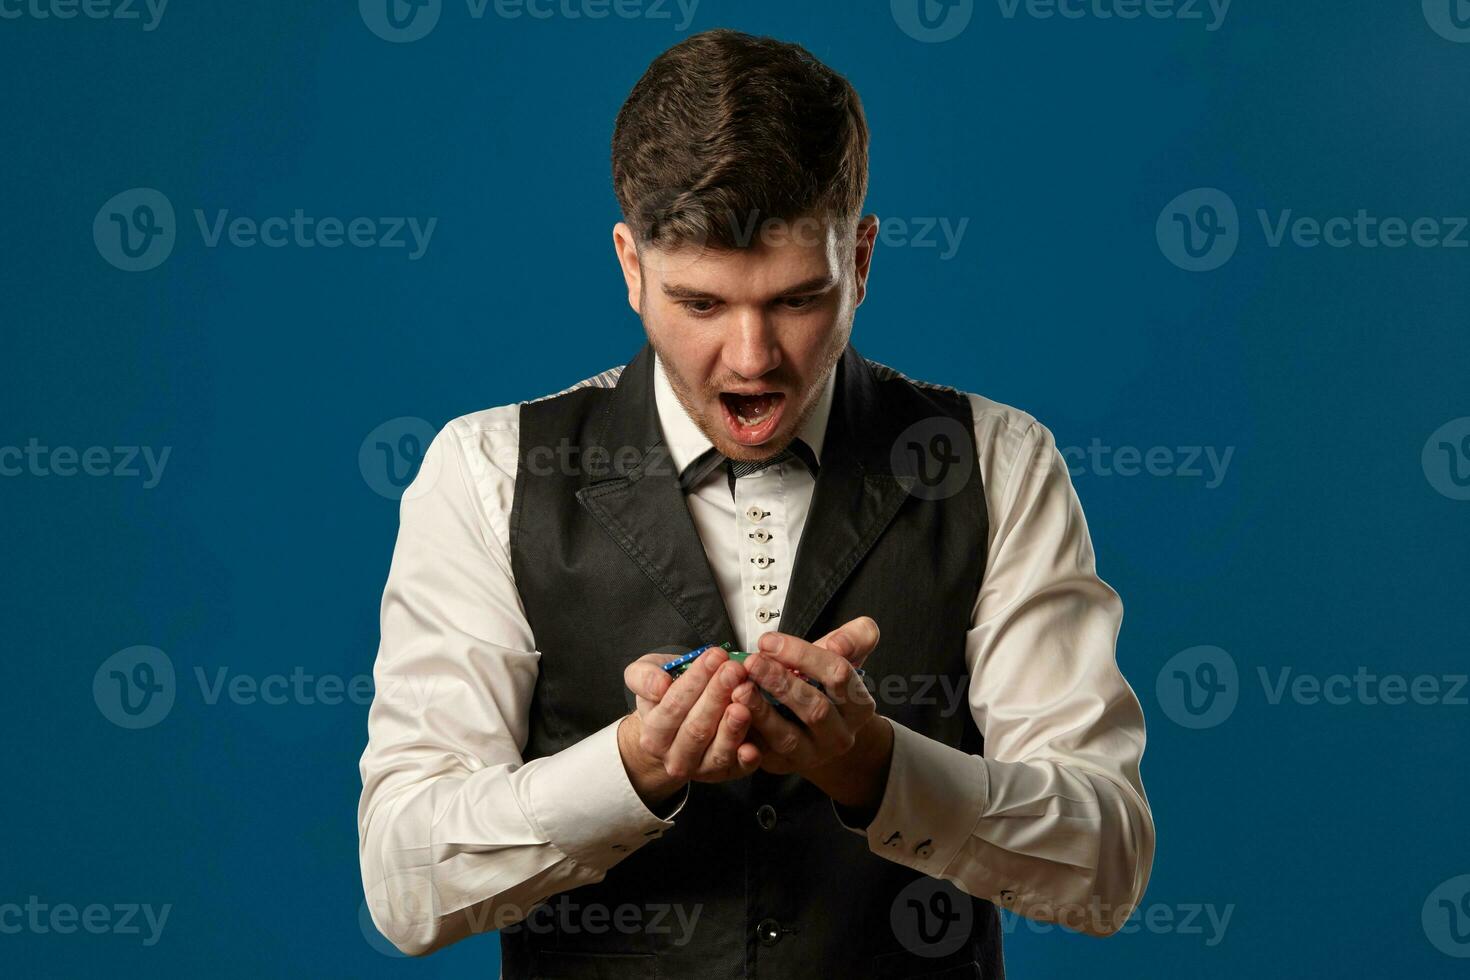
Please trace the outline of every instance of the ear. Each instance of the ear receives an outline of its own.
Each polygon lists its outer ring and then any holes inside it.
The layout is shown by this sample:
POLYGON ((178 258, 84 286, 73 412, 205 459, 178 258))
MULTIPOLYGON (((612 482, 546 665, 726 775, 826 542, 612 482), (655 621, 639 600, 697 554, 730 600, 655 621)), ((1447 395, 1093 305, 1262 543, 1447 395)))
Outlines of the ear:
POLYGON ((642 273, 636 242, 631 228, 625 223, 620 222, 613 228, 613 238, 616 255, 624 276, 628 292, 628 303, 635 312, 641 315, 642 273))
POLYGON ((857 225, 854 255, 856 291, 856 305, 861 305, 866 293, 866 283, 870 271, 876 239, 879 227, 879 218, 872 213, 863 217, 857 225))

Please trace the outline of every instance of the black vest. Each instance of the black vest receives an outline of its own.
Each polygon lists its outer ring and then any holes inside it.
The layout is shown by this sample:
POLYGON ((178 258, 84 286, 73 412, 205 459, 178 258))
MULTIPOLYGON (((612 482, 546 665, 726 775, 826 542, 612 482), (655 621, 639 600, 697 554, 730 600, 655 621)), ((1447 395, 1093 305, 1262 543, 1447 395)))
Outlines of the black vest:
MULTIPOLYGON (((838 825, 829 798, 799 777, 759 773, 721 784, 696 783, 672 830, 635 850, 597 882, 555 895, 525 922, 501 931, 504 977, 682 980, 753 978, 1003 978, 999 917, 992 905, 871 852, 865 839, 838 825)), ((541 656, 524 756, 527 761, 558 752, 634 710, 621 676, 627 663, 650 651, 674 652, 734 638, 726 610, 668 456, 655 409, 652 350, 645 346, 610 388, 590 384, 521 406, 519 467, 510 524, 513 573, 541 656)), ((987 515, 967 398, 952 389, 918 384, 861 357, 849 345, 837 366, 835 395, 813 499, 779 620, 781 631, 815 640, 859 614, 873 616, 883 635, 866 667, 870 688, 915 693, 941 675, 965 691, 965 640, 987 555, 987 515), (950 478, 944 493, 925 493, 901 464, 914 434, 941 430, 968 475, 950 478)), ((922 734, 974 754, 983 752, 983 739, 967 709, 947 713, 943 697, 878 698, 878 712, 922 734)))

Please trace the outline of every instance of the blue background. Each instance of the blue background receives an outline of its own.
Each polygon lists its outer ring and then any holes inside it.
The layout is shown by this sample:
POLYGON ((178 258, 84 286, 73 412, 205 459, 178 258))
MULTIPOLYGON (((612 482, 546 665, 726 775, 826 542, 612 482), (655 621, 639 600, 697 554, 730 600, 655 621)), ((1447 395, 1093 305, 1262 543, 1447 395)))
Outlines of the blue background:
POLYGON ((1103 575, 1126 601, 1119 659, 1150 720, 1144 776, 1158 828, 1158 855, 1145 903, 1181 921, 1192 904, 1233 910, 1224 936, 1153 927, 1100 942, 1011 920, 1006 956, 1013 977, 1463 976, 1465 963, 1436 949, 1420 917, 1431 890, 1470 869, 1464 753, 1470 707, 1271 701, 1257 674, 1464 674, 1468 502, 1438 491, 1420 456, 1433 431, 1470 413, 1470 250, 1269 245, 1256 215, 1466 216, 1470 47, 1436 34, 1418 0, 1237 0, 1218 31, 1197 20, 1009 17, 985 0, 955 38, 928 44, 903 31, 887 3, 704 0, 683 34, 674 18, 471 18, 463 0, 447 0, 435 30, 410 44, 375 37, 353 3, 170 3, 155 31, 134 20, 0 18, 0 327, 4 369, 0 445, 172 447, 162 479, 21 474, 2 478, 4 651, 0 669, 7 846, 0 848, 0 902, 172 904, 158 944, 137 935, 0 934, 0 968, 11 975, 495 976, 497 943, 474 939, 420 962, 386 956, 364 931, 355 821, 365 705, 207 703, 194 675, 368 674, 397 509, 359 469, 359 445, 381 423, 407 415, 431 422, 546 393, 628 359, 642 340, 612 256, 608 146, 614 114, 651 57, 690 32, 724 25, 800 42, 856 84, 873 128, 870 210, 887 217, 969 219, 958 253, 901 243, 880 249, 854 341, 865 356, 1027 409, 1069 446, 1234 448, 1224 481, 1076 468, 1103 575), (205 247, 194 209, 250 216, 437 217, 429 249, 205 247), (157 269, 126 273, 103 259, 91 223, 109 197, 137 186, 160 189, 177 211, 177 245, 157 269), (179 677, 176 704, 157 726, 129 731, 111 722, 92 695, 93 673, 115 651, 141 644, 165 650, 179 677), (1154 230, 1167 202, 1200 186, 1222 189, 1240 209, 1239 250, 1218 270, 1188 273, 1171 263, 1154 230), (1171 720, 1169 658, 1203 644, 1223 649, 1239 672, 1235 712, 1204 729, 1171 720))

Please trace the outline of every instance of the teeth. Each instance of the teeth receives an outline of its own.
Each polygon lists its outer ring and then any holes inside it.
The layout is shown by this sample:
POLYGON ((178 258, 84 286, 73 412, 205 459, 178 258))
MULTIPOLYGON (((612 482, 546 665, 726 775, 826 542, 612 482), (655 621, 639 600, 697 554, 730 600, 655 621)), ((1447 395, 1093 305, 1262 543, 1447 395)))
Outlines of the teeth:
POLYGON ((742 425, 749 426, 757 425, 771 414, 775 401, 773 397, 766 396, 755 401, 751 407, 745 410, 733 410, 733 414, 742 425))

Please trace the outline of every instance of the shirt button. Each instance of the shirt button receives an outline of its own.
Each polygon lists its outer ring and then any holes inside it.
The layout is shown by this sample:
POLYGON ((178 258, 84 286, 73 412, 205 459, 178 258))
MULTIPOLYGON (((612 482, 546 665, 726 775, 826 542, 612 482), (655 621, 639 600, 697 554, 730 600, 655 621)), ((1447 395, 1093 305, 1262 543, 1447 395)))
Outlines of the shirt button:
POLYGON ((758 506, 752 505, 745 512, 748 519, 753 522, 760 522, 768 513, 758 506))
POLYGON ((776 590, 776 585, 763 582, 752 585, 752 589, 760 595, 764 596, 776 590))
POLYGON ((756 935, 760 943, 765 946, 773 946, 780 940, 782 929, 780 923, 773 918, 767 918, 760 921, 756 927, 756 935))
POLYGON ((766 831, 771 831, 775 826, 777 822, 777 815, 775 809, 768 804, 764 804, 756 809, 756 819, 759 826, 766 831))
POLYGON ((779 610, 773 610, 765 608, 759 608, 756 613, 756 617, 759 622, 763 624, 769 622, 770 620, 779 616, 779 610))
POLYGON ((766 543, 772 539, 772 535, 767 531, 763 529, 749 533, 749 537, 759 543, 766 543))
POLYGON ((765 555, 757 555, 750 560, 758 567, 764 569, 773 563, 773 559, 769 556, 765 555))

